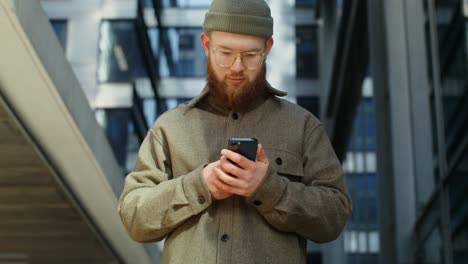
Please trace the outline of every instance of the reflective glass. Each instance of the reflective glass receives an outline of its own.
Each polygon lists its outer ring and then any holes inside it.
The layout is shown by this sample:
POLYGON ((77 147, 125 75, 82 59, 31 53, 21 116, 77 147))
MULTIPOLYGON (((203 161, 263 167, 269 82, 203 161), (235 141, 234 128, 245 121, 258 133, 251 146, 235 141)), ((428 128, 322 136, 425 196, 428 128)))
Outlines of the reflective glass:
POLYGON ((208 8, 213 0, 160 0, 161 4, 163 8, 173 7, 186 8, 208 8))
POLYGON ((163 34, 167 35, 168 42, 170 48, 166 47, 160 58, 160 77, 204 77, 206 73, 206 62, 207 60, 199 37, 202 32, 202 28, 170 28, 164 30, 163 34))
POLYGON ((296 26, 296 74, 297 78, 301 78, 318 79, 318 43, 317 26, 296 26))
POLYGON ((378 253, 380 249, 379 234, 378 232, 374 231, 369 233, 369 251, 372 253, 378 253))
POLYGON ((345 238, 345 252, 347 252, 347 263, 376 263, 378 257, 379 245, 376 239, 378 240, 377 206, 377 182, 375 144, 369 144, 375 141, 375 127, 373 101, 372 97, 363 97, 357 109, 354 122, 353 132, 344 165, 346 168, 346 182, 353 204, 353 211, 345 229, 350 233, 345 238))
POLYGON ((315 7, 315 6, 318 1, 316 0, 296 0, 295 3, 296 7, 306 7, 311 8, 315 7))
POLYGON ((430 263, 439 264, 443 263, 442 244, 440 230, 437 228, 431 232, 428 239, 424 242, 423 249, 423 251, 419 256, 420 263, 430 263))
POLYGON ((98 71, 98 81, 102 83, 105 82, 129 82, 139 78, 146 77, 146 69, 144 64, 137 34, 135 22, 132 20, 103 20, 100 29, 98 71))
MULTIPOLYGON (((450 213, 451 213, 450 218, 451 222, 450 225, 453 238, 452 242, 454 263, 466 263, 462 261, 468 259, 468 207, 468 147, 465 145, 463 153, 450 176, 448 185, 449 187, 450 213)), ((466 134, 465 139, 466 141, 466 134)))
MULTIPOLYGON (((444 177, 447 188, 449 200, 450 223, 449 230, 452 241, 452 253, 453 263, 465 263, 468 256, 468 210, 468 170, 467 166, 468 162, 468 109, 468 80, 467 76, 468 68, 467 50, 468 40, 468 21, 463 9, 463 1, 455 0, 436 0, 435 5, 435 14, 427 13, 426 30, 426 38, 428 45, 428 58, 429 66, 428 70, 432 90, 430 95, 432 124, 434 138, 433 141, 435 182, 440 186, 440 175, 444 177), (444 133, 446 145, 440 150, 437 143, 438 131, 437 122, 436 94, 434 90, 437 85, 435 76, 440 76, 440 84, 442 105, 441 114, 443 123, 440 128, 444 133), (436 25, 437 42, 433 44, 430 40, 431 33, 429 23, 432 16, 436 25), (438 51, 439 58, 432 58, 431 49, 438 51), (442 157, 446 158, 445 162, 447 167, 440 166, 439 161, 442 157), (433 72, 433 63, 438 63, 439 72, 433 72)), ((424 248, 420 254, 421 262, 428 261, 435 263, 443 263, 442 245, 446 242, 440 234, 439 229, 435 229, 425 243, 424 248)))
POLYGON ((367 149, 375 149, 376 147, 375 130, 375 124, 374 109, 373 100, 370 98, 364 98, 362 103, 364 119, 365 138, 364 141, 367 149))
POLYGON ((211 0, 179 0, 177 1, 173 1, 173 4, 175 3, 176 5, 171 5, 174 6, 188 8, 207 8, 211 4, 211 0))
POLYGON ((66 49, 67 39, 67 24, 68 24, 66 20, 51 20, 50 22, 53 29, 61 45, 64 50, 66 49))

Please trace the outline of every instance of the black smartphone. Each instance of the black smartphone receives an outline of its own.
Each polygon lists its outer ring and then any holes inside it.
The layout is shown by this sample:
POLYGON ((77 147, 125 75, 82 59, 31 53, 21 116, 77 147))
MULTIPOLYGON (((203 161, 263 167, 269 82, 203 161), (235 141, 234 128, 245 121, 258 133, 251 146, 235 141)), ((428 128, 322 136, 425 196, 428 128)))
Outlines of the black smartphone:
POLYGON ((228 147, 226 147, 230 150, 238 153, 253 161, 257 160, 256 159, 257 148, 258 142, 256 138, 230 138, 228 142, 228 147))

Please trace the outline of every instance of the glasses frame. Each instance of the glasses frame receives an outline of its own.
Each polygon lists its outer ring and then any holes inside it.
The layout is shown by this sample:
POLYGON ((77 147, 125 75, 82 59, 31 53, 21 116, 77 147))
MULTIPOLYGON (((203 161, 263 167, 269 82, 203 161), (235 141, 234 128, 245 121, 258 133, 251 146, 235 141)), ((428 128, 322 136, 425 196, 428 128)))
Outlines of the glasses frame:
MULTIPOLYGON (((254 70, 258 68, 264 63, 265 59, 265 52, 263 51, 258 52, 256 51, 245 51, 243 52, 233 53, 235 56, 230 64, 226 65, 219 64, 216 60, 216 56, 214 59, 216 64, 221 67, 224 68, 229 68, 233 66, 235 62, 238 58, 240 59, 241 63, 245 68, 250 70, 254 70), (252 54, 256 53, 254 54, 260 55, 261 59, 261 60, 258 66, 252 67, 247 67, 243 62, 243 54, 248 54, 246 53, 252 54)), ((213 52, 215 57, 217 52, 223 49, 221 49, 214 47, 210 47, 213 52)))

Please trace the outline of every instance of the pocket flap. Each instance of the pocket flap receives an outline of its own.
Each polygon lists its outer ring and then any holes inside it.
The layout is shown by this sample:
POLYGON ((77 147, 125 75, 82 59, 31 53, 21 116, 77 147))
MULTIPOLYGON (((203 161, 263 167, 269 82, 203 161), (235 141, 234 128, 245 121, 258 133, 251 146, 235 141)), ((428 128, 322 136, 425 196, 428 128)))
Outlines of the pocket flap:
POLYGON ((267 155, 270 162, 270 166, 276 171, 278 175, 288 178, 291 181, 297 182, 301 182, 303 177, 303 170, 302 161, 299 155, 287 151, 275 149, 265 149, 267 155))

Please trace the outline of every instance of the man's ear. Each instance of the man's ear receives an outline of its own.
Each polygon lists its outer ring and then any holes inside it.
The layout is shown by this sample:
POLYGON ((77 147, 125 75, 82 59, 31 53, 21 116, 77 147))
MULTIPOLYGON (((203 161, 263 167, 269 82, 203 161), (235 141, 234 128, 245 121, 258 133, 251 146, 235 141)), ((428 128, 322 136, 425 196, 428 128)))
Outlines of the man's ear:
POLYGON ((202 32, 200 36, 200 37, 206 56, 208 56, 210 41, 208 34, 206 32, 202 32))
POLYGON ((265 50, 265 56, 268 55, 268 54, 272 47, 274 43, 272 36, 271 39, 270 37, 267 41, 266 39, 265 50))

